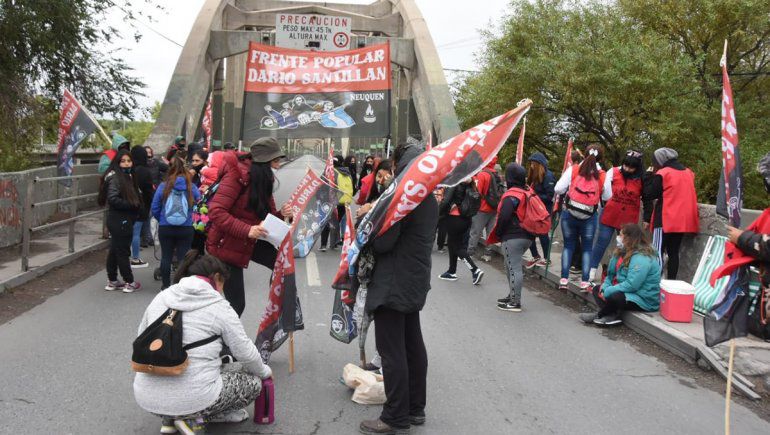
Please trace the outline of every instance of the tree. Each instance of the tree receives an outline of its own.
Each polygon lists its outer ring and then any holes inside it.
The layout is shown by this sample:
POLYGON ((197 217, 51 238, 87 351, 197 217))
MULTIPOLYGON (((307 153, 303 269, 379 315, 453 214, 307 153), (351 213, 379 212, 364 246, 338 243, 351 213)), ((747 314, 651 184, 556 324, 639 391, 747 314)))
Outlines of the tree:
MULTIPOLYGON (((732 15, 726 10, 740 2, 700 1, 668 2, 619 0, 615 2, 588 3, 553 0, 514 0, 507 15, 493 31, 485 34, 486 44, 479 56, 481 71, 460 81, 455 94, 458 114, 464 126, 472 125, 510 108, 521 98, 530 97, 535 102, 528 116, 526 144, 528 150, 541 150, 560 163, 567 139, 572 135, 580 146, 598 142, 605 147, 608 163, 619 163, 625 150, 633 147, 645 152, 649 158, 653 149, 664 146, 678 149, 682 162, 694 168, 698 178, 699 196, 702 202, 714 201, 720 165, 720 100, 721 86, 718 61, 721 53, 723 34, 741 40, 730 61, 733 76, 742 152, 749 168, 760 153, 755 137, 766 137, 767 126, 758 126, 768 109, 758 107, 759 101, 767 101, 767 92, 761 90, 767 76, 752 76, 747 85, 738 73, 743 68, 750 72, 764 71, 767 59, 767 1, 745 0, 732 15), (763 131, 762 136, 755 136, 747 130, 763 131), (757 18, 749 17, 752 7, 757 18)), ((747 184, 746 206, 758 207, 762 182, 747 184)), ((503 160, 510 160, 514 147, 504 149, 503 160)))
POLYGON ((129 30, 139 17, 148 15, 137 11, 140 7, 152 4, 153 0, 46 0, 0 0, 0 32, 3 36, 3 42, 0 46, 0 158, 0 171, 18 169, 30 165, 29 154, 43 124, 51 112, 51 101, 56 108, 64 87, 68 88, 76 94, 84 105, 96 113, 129 117, 136 104, 136 99, 143 85, 131 72, 118 51, 108 51, 103 47, 108 47, 121 37, 121 30, 102 24, 109 12, 121 12, 129 30))

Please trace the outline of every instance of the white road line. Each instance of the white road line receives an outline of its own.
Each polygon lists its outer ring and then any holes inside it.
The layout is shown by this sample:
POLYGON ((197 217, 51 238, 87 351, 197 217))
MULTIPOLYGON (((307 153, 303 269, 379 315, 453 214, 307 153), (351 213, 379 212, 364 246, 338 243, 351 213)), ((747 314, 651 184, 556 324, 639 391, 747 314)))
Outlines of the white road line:
POLYGON ((305 263, 306 263, 307 276, 308 280, 308 286, 313 287, 320 287, 321 285, 319 270, 316 256, 314 252, 310 252, 306 257, 305 263))

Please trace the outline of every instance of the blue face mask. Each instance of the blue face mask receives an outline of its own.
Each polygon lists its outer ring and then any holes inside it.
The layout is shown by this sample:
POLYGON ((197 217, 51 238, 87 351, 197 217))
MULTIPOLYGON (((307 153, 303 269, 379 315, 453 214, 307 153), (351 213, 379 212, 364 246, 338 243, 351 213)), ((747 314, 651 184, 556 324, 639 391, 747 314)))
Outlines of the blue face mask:
POLYGON ((132 172, 132 168, 128 167, 130 168, 121 168, 123 172, 123 173, 127 174, 131 174, 132 172))

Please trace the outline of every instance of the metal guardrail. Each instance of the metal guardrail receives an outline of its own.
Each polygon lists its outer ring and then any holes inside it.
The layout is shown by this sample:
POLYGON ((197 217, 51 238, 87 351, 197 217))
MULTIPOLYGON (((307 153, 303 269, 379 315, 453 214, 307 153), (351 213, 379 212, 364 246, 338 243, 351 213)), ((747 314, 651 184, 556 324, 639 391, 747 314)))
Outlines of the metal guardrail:
POLYGON ((26 194, 22 219, 22 244, 21 267, 23 272, 29 271, 29 259, 31 238, 33 233, 69 224, 68 245, 68 252, 72 254, 75 250, 75 221, 98 214, 105 214, 104 210, 93 211, 77 215, 77 200, 88 199, 98 196, 98 193, 79 195, 79 180, 88 178, 99 177, 98 173, 73 176, 37 178, 26 181, 26 194), (70 202, 70 218, 34 227, 32 225, 32 214, 34 207, 70 202), (59 181, 61 180, 72 180, 71 188, 72 196, 65 198, 61 198, 34 203, 35 186, 40 182, 59 181))

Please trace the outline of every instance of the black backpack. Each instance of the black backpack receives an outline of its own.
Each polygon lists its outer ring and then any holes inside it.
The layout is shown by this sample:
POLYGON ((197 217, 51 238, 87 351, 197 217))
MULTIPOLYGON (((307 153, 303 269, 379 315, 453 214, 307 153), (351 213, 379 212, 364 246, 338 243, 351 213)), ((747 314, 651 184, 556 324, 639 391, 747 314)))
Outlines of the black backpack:
POLYGON ((506 190, 505 186, 501 177, 497 173, 489 169, 485 169, 482 171, 490 175, 490 181, 489 185, 488 190, 484 198, 487 203, 494 209, 498 209, 497 208, 502 197, 506 190))
POLYGON ((175 376, 183 374, 189 363, 187 351, 215 341, 221 337, 217 335, 182 346, 183 332, 182 312, 176 310, 168 309, 142 332, 133 342, 133 351, 131 364, 133 371, 163 376, 175 376))
POLYGON ((473 217, 478 213, 481 203, 481 196, 475 185, 475 182, 470 182, 465 189, 465 194, 461 202, 458 207, 461 216, 466 217, 473 217))

